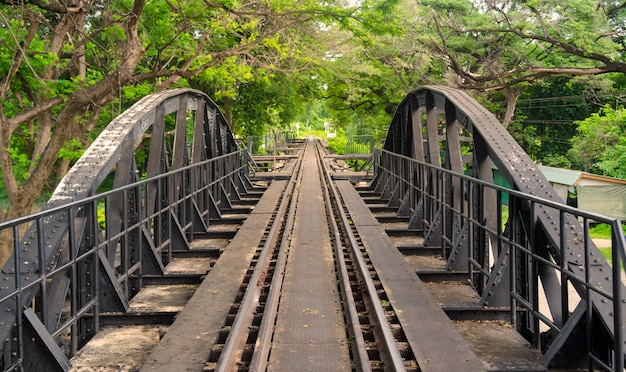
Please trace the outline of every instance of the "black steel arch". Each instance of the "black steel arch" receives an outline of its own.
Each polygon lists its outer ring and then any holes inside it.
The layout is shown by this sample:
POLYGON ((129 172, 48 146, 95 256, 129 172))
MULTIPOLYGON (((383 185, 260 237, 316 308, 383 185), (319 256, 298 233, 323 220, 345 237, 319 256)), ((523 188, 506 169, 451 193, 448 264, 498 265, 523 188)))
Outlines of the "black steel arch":
MULTIPOLYGON (((441 247, 447 270, 465 272, 481 296, 480 305, 485 308, 509 307, 512 320, 522 334, 544 349, 544 364, 566 368, 592 362, 611 370, 622 370, 624 359, 613 355, 624 355, 624 285, 620 278, 621 271, 612 269, 587 234, 589 221, 599 221, 603 219, 565 206, 550 184, 524 150, 492 114, 463 91, 441 86, 425 86, 410 93, 403 99, 393 117, 383 149, 378 157, 378 167, 373 186, 389 198, 389 204, 398 207, 399 214, 410 217, 409 227, 424 232, 424 245, 441 247), (581 299, 573 310, 568 304, 567 284, 560 283, 570 283, 581 299), (513 191, 493 185, 496 173, 501 174, 513 191), (539 297, 545 296, 549 310, 547 315, 539 311, 539 297), (503 195, 508 198, 509 218, 502 218, 503 195), (539 329, 540 321, 552 327, 547 333, 539 329), (585 227, 577 219, 584 220, 585 227)), ((614 231, 613 244, 617 266, 624 260, 624 238, 618 221, 611 221, 614 231)))
MULTIPOLYGON (((114 167, 129 166, 136 161, 133 150, 149 129, 159 141, 150 143, 150 159, 148 159, 148 177, 178 169, 184 166, 239 150, 238 149, 229 126, 219 108, 210 98, 200 91, 188 89, 172 89, 146 96, 112 121, 63 178, 46 205, 46 209, 93 195, 104 179, 114 167), (174 154, 167 154, 165 115, 176 114, 174 133, 174 154), (193 141, 186 135, 189 114, 193 115, 194 124, 193 141), (164 161, 169 156, 170 164, 164 161)), ((117 186, 133 182, 118 182, 117 186)))
POLYGON ((142 287, 142 275, 162 275, 174 249, 188 251, 195 232, 207 232, 210 218, 218 217, 251 186, 247 176, 248 163, 247 152, 239 149, 227 122, 216 104, 202 92, 189 89, 173 89, 146 96, 112 121, 65 176, 40 213, 0 225, 13 230, 14 254, 0 272, 0 338, 3 342, 1 364, 3 370, 18 368, 29 370, 70 369, 69 358, 97 332, 99 311, 127 311, 129 301, 142 287), (18 234, 22 227, 26 228, 26 234, 18 234))

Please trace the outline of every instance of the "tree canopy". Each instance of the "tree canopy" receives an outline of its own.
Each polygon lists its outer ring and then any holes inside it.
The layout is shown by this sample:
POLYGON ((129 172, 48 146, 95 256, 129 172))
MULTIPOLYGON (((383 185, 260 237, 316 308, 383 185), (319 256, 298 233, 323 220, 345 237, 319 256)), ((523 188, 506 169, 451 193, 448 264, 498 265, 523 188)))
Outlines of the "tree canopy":
POLYGON ((603 0, 542 1, 454 0, 200 0, 20 0, 0 0, 0 199, 9 201, 0 207, 0 221, 28 213, 39 196, 50 191, 104 125, 144 95, 172 87, 191 87, 203 90, 216 100, 241 136, 262 134, 269 127, 284 129, 295 121, 314 125, 329 116, 334 124, 362 134, 383 135, 398 102, 411 90, 425 84, 442 84, 463 87, 494 112, 538 161, 582 167, 614 176, 623 174, 611 160, 624 158, 623 132, 616 132, 610 153, 588 160, 581 158, 585 145, 600 154, 586 127, 604 117, 622 123, 622 116, 614 116, 604 105, 610 102, 615 113, 622 112, 624 96, 620 93, 625 81, 626 3, 603 0), (567 107, 546 106, 551 101, 567 107))
POLYGON ((143 0, 47 0, 17 1, 5 1, 0 4, 0 99, 0 168, 3 190, 10 202, 1 218, 11 218, 29 211, 38 195, 65 173, 70 162, 89 141, 91 133, 145 94, 175 86, 189 86, 191 81, 210 86, 223 97, 235 96, 242 87, 260 86, 277 74, 303 70, 314 64, 323 48, 309 48, 318 33, 330 24, 349 29, 360 25, 350 20, 363 15, 363 10, 340 1, 329 3, 306 0, 291 3, 278 0, 250 1, 216 0, 147 1, 143 0))

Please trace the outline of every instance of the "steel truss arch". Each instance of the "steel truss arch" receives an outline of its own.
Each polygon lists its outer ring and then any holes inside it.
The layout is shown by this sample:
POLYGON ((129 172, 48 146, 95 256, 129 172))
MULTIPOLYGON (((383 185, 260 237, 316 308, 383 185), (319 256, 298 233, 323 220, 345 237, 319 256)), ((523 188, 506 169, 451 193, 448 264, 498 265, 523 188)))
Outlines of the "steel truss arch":
POLYGON ((409 228, 423 231, 425 246, 439 247, 446 261, 446 270, 465 273, 480 296, 480 308, 509 308, 511 320, 520 333, 542 349, 544 365, 565 368, 592 365, 611 370, 623 370, 624 356, 624 286, 619 268, 624 260, 624 241, 620 221, 583 212, 564 205, 559 197, 533 161, 492 114, 464 92, 443 86, 425 86, 405 96, 394 114, 383 149, 377 157, 377 171, 372 186, 389 200, 389 206, 398 207, 398 214, 409 217, 409 228), (606 222, 613 226, 614 271, 588 236, 589 222, 606 222), (494 176, 501 177, 510 188, 494 186, 494 176), (548 305, 541 305, 539 297, 545 297, 548 305), (576 295, 569 294, 568 286, 575 289, 576 295))
POLYGON ((210 218, 217 218, 252 186, 247 177, 247 151, 239 149, 227 122, 216 104, 202 92, 189 89, 173 89, 146 96, 111 122, 66 175, 40 213, 0 225, 13 230, 14 253, 0 273, 0 334, 3 340, 2 369, 49 370, 50 366, 60 370, 70 370, 69 358, 97 332, 100 311, 126 312, 129 308, 129 300, 142 288, 142 275, 162 275, 173 250, 189 250, 194 233, 207 232, 210 218), (26 233, 20 237, 19 230, 27 225, 26 233))

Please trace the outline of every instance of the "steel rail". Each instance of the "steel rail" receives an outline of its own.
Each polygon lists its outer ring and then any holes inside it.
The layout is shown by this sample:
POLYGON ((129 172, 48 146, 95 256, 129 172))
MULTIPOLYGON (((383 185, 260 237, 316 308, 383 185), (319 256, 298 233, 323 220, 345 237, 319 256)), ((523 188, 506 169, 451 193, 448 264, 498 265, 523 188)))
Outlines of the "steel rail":
MULTIPOLYGON (((276 243, 282 222, 290 208, 287 208, 288 203, 290 206, 293 198, 288 196, 292 194, 299 176, 302 165, 302 154, 298 159, 297 169, 291 176, 282 199, 277 209, 276 214, 266 240, 263 246, 253 273, 247 287, 238 312, 232 325, 217 363, 215 372, 236 371, 245 347, 249 332, 248 327, 252 322, 256 308, 258 304, 263 285, 262 285, 264 277, 268 270, 270 263, 271 254, 276 243)), ((304 148, 301 153, 304 154, 304 148)))
MULTIPOLYGON (((367 296, 370 300, 371 309, 368 309, 375 322, 374 327, 378 329, 380 338, 377 342, 381 356, 386 367, 394 371, 405 371, 404 361, 396 345, 394 337, 386 317, 386 313, 382 306, 381 301, 376 301, 378 294, 362 254, 358 249, 359 245, 352 231, 346 214, 343 208, 340 196, 327 168, 322 162, 322 167, 327 184, 328 189, 334 201, 342 223, 345 228, 345 232, 350 243, 348 248, 352 251, 356 268, 360 274, 365 286, 367 292, 367 296)), ((362 344, 357 347, 366 347, 362 344)), ((334 216, 330 220, 335 220, 334 216)))
MULTIPOLYGON (((271 347, 271 341, 275 328, 275 323, 278 312, 279 301, 283 283, 288 254, 288 249, 291 239, 291 234, 295 218, 299 196, 299 193, 292 189, 292 195, 290 202, 289 211, 285 222, 284 231, 279 248, 273 275, 264 310, 254 350, 249 367, 249 371, 265 371, 267 368, 269 354, 271 347)), ((305 143, 297 159, 298 163, 292 176, 296 176, 295 185, 300 185, 303 174, 302 170, 303 162, 302 160, 308 143, 305 143)))
POLYGON ((324 197, 329 222, 331 230, 334 236, 334 250, 336 258, 336 263, 340 277, 341 293, 344 306, 344 311, 347 318, 349 335, 352 339, 353 351, 353 356, 356 368, 360 371, 367 372, 371 371, 371 367, 368 354, 360 324, 353 293, 348 275, 346 262, 342 250, 342 240, 338 224, 332 212, 333 210, 328 183, 332 182, 325 166, 321 150, 316 141, 316 151, 321 168, 321 172, 324 197))

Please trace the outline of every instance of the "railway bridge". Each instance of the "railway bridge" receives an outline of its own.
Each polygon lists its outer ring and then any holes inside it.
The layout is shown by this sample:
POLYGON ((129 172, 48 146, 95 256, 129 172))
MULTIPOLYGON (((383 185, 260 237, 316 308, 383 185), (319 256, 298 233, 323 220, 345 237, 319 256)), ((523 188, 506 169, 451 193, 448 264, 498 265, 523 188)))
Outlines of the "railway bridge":
POLYGON ((274 171, 259 171, 249 147, 237 142, 215 103, 199 91, 181 89, 165 91, 145 97, 111 123, 68 173, 41 212, 1 224, 12 236, 14 254, 0 272, 0 306, 1 364, 4 371, 320 371, 471 371, 624 370, 624 239, 620 221, 565 206, 535 165, 492 114, 461 91, 441 86, 426 86, 407 94, 393 117, 385 143, 371 154, 368 171, 356 172, 338 164, 317 140, 283 138, 272 145, 280 151, 258 160, 274 171), (589 225, 607 223, 612 229, 612 253, 607 260, 589 237, 589 225), (494 174, 506 180, 507 187, 494 184, 494 174))

